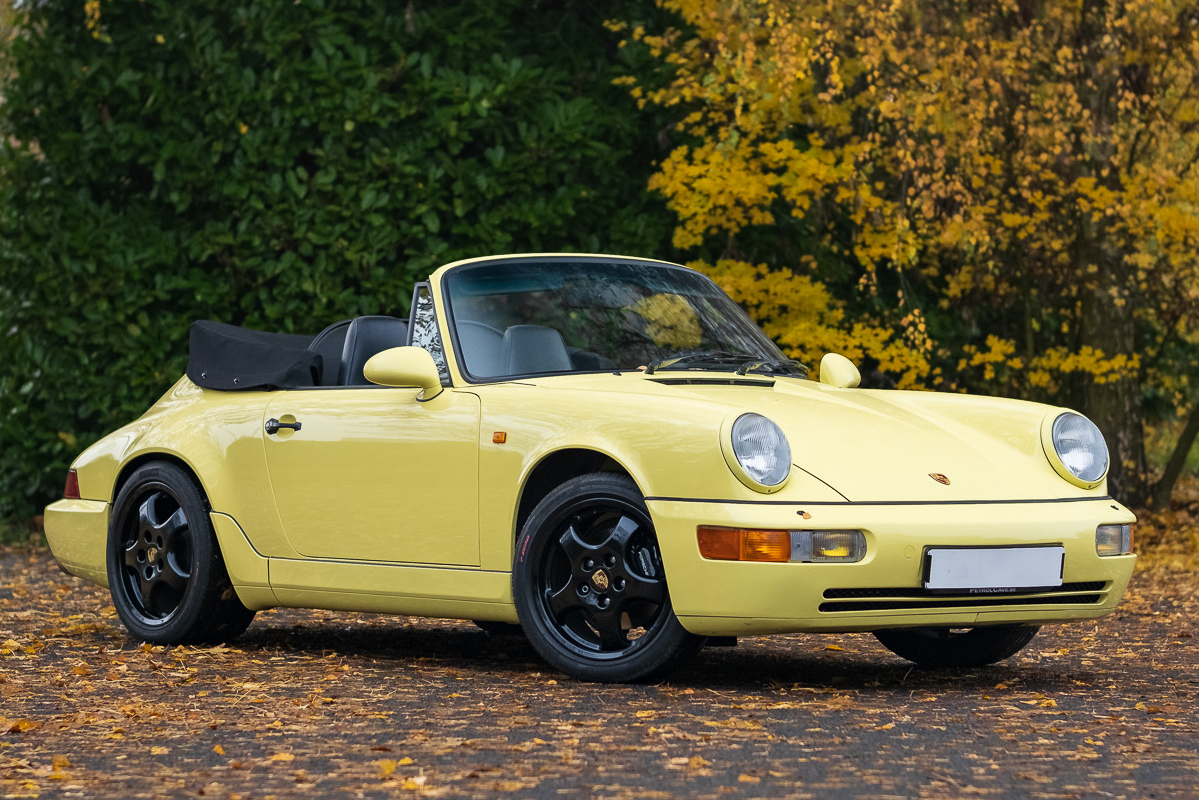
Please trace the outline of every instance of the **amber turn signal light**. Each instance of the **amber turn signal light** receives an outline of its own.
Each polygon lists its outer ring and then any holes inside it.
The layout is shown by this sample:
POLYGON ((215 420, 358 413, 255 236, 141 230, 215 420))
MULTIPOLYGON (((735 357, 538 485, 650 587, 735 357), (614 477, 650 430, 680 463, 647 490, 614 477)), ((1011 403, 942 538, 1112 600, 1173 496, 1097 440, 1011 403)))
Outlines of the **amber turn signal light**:
POLYGON ((790 560, 792 547, 790 532, 781 530, 736 529, 711 526, 698 526, 697 537, 701 556, 708 559, 721 560, 768 562, 785 562, 790 560))

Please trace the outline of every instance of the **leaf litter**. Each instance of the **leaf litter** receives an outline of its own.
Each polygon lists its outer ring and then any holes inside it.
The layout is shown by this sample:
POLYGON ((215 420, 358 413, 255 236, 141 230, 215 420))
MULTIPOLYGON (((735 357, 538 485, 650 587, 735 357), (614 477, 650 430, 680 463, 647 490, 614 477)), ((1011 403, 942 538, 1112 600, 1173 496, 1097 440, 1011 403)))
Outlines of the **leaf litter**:
POLYGON ((1047 628, 1018 656, 994 667, 968 671, 923 672, 887 653, 868 634, 747 638, 735 648, 711 648, 662 684, 623 686, 581 683, 550 672, 521 637, 491 637, 465 622, 294 610, 262 612, 242 639, 220 647, 157 647, 127 638, 104 590, 61 576, 44 548, 0 549, 0 796, 118 798, 181 796, 239 799, 347 794, 369 798, 465 796, 551 798, 576 792, 607 798, 717 798, 729 794, 772 798, 1030 796, 1045 798, 1187 796, 1199 782, 1199 660, 1193 632, 1199 615, 1199 585, 1191 552, 1149 526, 1149 548, 1121 609, 1103 620, 1047 628))

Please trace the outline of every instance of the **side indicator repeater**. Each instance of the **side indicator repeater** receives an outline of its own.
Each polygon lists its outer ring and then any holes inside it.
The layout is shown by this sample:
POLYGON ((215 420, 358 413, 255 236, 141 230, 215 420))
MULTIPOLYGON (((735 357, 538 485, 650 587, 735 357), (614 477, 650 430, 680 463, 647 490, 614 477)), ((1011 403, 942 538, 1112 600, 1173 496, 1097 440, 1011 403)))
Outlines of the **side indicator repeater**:
POLYGON ((950 485, 951 481, 947 476, 941 473, 929 473, 929 477, 930 477, 937 482, 943 485, 950 485))
POLYGON ((500 444, 505 444, 507 436, 506 432, 502 431, 497 431, 493 433, 492 439, 493 443, 500 444))

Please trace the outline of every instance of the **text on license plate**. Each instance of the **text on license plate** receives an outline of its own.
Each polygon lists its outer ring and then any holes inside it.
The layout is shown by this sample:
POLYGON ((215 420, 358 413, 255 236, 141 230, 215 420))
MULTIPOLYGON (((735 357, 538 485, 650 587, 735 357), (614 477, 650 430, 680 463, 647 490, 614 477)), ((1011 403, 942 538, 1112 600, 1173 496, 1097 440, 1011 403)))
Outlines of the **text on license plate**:
POLYGON ((950 591, 971 594, 998 594, 1051 588, 1061 586, 1064 560, 1064 546, 1028 546, 1022 547, 979 548, 930 548, 926 550, 924 588, 933 591, 950 591))

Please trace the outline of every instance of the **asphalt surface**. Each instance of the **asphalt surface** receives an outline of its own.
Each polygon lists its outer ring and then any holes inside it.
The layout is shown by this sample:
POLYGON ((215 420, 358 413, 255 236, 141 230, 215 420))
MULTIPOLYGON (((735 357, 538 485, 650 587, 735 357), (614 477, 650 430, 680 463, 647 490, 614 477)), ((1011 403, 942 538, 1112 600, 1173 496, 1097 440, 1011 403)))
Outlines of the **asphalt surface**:
POLYGON ((733 796, 783 798, 1199 798, 1199 661, 1194 636, 1199 597, 1196 573, 1162 566, 1139 572, 1120 611, 1100 621, 1045 629, 1022 653, 999 665, 973 671, 920 671, 887 652, 869 635, 796 635, 744 640, 735 648, 711 648, 660 684, 620 686, 581 683, 549 670, 521 637, 492 637, 463 622, 289 610, 261 613, 243 638, 221 648, 152 648, 126 638, 104 591, 58 573, 45 550, 0 550, 0 795, 7 797, 250 797, 711 798, 733 796))

